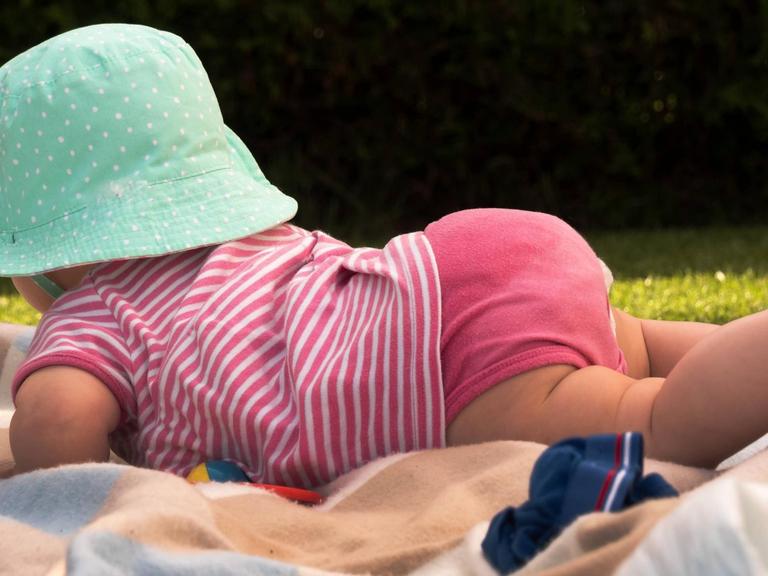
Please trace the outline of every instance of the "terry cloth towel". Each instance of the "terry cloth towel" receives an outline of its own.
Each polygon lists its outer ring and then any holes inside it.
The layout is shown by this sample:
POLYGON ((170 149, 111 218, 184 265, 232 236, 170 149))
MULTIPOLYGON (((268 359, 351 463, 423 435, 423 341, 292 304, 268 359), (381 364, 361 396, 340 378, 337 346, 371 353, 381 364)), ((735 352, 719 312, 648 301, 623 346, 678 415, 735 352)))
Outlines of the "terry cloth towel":
POLYGON ((611 512, 618 511, 649 498, 674 496, 678 493, 658 474, 643 475, 643 439, 641 433, 630 432, 616 435, 601 435, 563 440, 544 451, 535 464, 530 479, 529 500, 517 508, 508 506, 493 518, 482 546, 485 557, 500 572, 506 574, 522 566, 580 515, 595 511, 611 512))

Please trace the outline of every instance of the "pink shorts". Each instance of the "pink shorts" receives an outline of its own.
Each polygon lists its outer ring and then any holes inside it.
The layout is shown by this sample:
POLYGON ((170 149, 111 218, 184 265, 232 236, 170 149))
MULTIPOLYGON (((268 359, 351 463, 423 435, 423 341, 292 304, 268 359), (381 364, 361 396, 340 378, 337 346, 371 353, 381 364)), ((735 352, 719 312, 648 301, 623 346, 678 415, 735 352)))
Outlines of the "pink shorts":
POLYGON ((599 364, 626 373, 626 363, 611 327, 608 297, 600 262, 584 238, 561 219, 542 213, 501 209, 477 209, 453 213, 429 225, 425 231, 434 251, 440 276, 442 311, 441 354, 447 424, 451 422, 464 407, 491 387, 525 371, 548 365, 567 364, 578 368, 599 364))

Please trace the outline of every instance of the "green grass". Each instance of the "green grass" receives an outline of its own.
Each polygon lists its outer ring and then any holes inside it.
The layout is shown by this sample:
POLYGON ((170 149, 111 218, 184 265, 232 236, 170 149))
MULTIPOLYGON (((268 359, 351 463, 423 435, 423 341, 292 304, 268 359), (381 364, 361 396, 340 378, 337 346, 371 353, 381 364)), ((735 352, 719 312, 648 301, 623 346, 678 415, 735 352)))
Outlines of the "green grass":
POLYGON ((585 234, 598 254, 608 263, 617 279, 642 278, 649 276, 678 276, 687 272, 694 273, 713 274, 718 271, 741 274, 751 270, 758 276, 768 275, 768 227, 752 227, 748 228, 718 228, 651 231, 634 231, 585 234))
POLYGON ((726 275, 723 271, 714 273, 687 273, 670 276, 648 276, 644 278, 617 280, 612 291, 611 300, 617 306, 636 316, 647 318, 674 320, 695 320, 705 322, 721 323, 768 308, 768 277, 756 275, 753 271, 726 275))
POLYGON ((768 227, 729 228, 615 232, 587 234, 591 244, 612 270, 616 278, 611 297, 615 305, 639 317, 675 320, 692 320, 721 323, 768 308, 768 227))
MULTIPOLYGON (((693 320, 721 323, 768 308, 768 227, 751 228, 727 228, 661 231, 635 231, 586 234, 591 244, 612 270, 616 278, 611 299, 615 305, 637 316, 656 319, 693 320)), ((9 281, 0 279, 0 322, 35 324, 40 316, 17 295, 9 281)))
POLYGON ((8 322, 32 325, 36 324, 40 318, 40 314, 25 302, 15 291, 9 281, 3 278, 0 282, 0 322, 8 322))

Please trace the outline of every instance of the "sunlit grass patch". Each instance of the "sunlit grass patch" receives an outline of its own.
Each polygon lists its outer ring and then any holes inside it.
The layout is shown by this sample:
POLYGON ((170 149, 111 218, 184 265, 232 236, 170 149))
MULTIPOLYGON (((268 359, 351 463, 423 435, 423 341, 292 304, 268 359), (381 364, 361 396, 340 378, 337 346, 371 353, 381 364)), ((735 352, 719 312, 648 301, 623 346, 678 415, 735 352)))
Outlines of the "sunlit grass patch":
POLYGON ((611 300, 614 305, 634 315, 646 318, 676 320, 691 320, 721 323, 768 308, 768 276, 757 275, 752 269, 742 273, 725 273, 719 270, 714 273, 689 272, 673 276, 648 276, 644 278, 617 280, 612 290, 611 300))
POLYGON ((0 322, 7 322, 20 324, 35 325, 40 320, 40 313, 30 306, 17 294, 0 294, 0 322))

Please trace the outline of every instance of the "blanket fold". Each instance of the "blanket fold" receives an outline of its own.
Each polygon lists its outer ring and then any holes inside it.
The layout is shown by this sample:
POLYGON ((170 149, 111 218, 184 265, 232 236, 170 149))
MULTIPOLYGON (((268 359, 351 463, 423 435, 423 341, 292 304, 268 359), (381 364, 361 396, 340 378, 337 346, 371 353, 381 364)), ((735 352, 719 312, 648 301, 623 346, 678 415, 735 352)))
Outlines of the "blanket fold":
MULTIPOLYGON (((528 476, 544 446, 522 442, 497 442, 486 444, 397 455, 371 463, 325 487, 326 503, 313 508, 294 503, 267 492, 231 484, 191 484, 171 474, 112 464, 77 465, 25 474, 0 482, 0 574, 42 574, 64 561, 71 574, 74 567, 87 565, 81 558, 102 558, 106 544, 120 545, 126 559, 141 552, 155 573, 173 559, 186 563, 200 556, 201 566, 213 558, 222 565, 222 573, 277 573, 289 566, 297 574, 306 574, 310 570, 357 574, 406 574, 460 548, 470 529, 489 520, 502 507, 521 504, 527 497, 528 476), (276 563, 258 569, 244 561, 243 555, 276 563)), ((650 461, 649 466, 661 471, 679 489, 688 489, 710 478, 712 473, 650 461)), ((126 566, 125 574, 133 573, 134 565, 126 566)), ((0 457, 8 450, 0 444, 0 457)), ((630 535, 635 527, 627 526, 630 535)))

